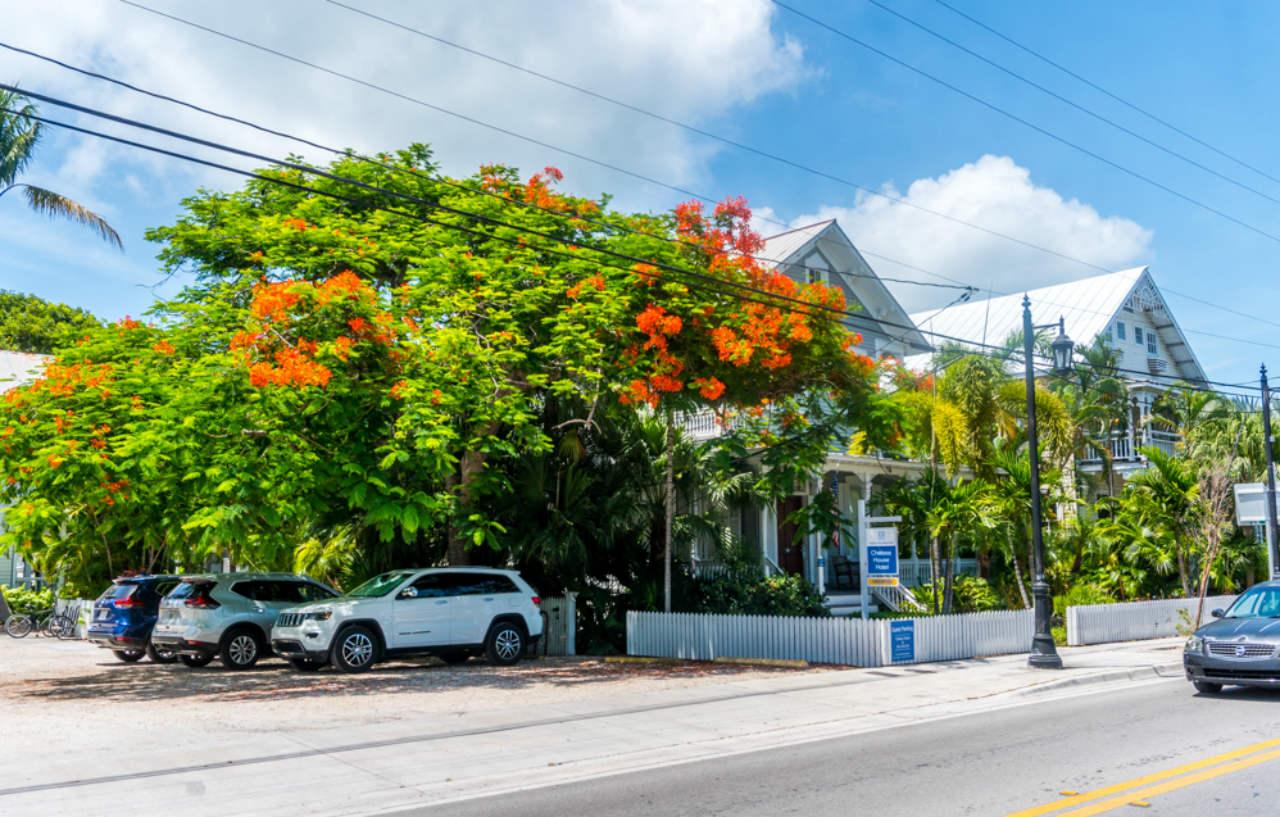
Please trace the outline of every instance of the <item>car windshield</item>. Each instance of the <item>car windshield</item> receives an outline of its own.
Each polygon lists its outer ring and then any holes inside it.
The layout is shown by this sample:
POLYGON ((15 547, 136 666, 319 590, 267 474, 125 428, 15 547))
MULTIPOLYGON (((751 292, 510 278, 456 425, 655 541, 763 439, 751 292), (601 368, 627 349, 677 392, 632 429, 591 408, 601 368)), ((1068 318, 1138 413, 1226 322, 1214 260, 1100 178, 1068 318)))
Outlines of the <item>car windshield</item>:
POLYGON ((412 571, 395 571, 385 573, 370 579, 352 590, 345 595, 352 597, 379 597, 387 594, 411 575, 412 571))
POLYGON ((1280 587, 1270 586, 1253 588, 1241 595, 1226 613, 1226 618, 1269 617, 1280 617, 1280 587))

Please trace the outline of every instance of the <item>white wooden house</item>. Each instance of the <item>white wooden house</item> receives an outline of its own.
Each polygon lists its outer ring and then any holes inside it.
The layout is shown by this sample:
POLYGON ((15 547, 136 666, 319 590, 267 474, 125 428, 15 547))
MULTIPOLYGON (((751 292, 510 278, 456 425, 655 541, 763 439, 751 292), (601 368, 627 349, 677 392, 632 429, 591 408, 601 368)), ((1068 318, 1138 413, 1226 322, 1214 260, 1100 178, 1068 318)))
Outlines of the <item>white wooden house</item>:
MULTIPOLYGON (((1144 266, 1027 291, 1036 324, 1052 323, 1062 318, 1066 332, 1080 348, 1092 345, 1098 337, 1104 338, 1118 353, 1118 376, 1126 382, 1131 400, 1130 422, 1114 432, 1108 446, 1117 473, 1122 476, 1147 466, 1139 449, 1148 445, 1173 453, 1179 435, 1149 422, 1155 398, 1179 382, 1203 384, 1206 375, 1148 267, 1144 266)), ((962 339, 977 347, 1002 344, 1023 326, 1022 292, 912 314, 912 321, 941 345, 945 336, 962 339)), ((1085 471, 1101 471, 1103 453, 1094 451, 1081 463, 1085 471)), ((912 358, 908 364, 927 367, 928 358, 912 358)))

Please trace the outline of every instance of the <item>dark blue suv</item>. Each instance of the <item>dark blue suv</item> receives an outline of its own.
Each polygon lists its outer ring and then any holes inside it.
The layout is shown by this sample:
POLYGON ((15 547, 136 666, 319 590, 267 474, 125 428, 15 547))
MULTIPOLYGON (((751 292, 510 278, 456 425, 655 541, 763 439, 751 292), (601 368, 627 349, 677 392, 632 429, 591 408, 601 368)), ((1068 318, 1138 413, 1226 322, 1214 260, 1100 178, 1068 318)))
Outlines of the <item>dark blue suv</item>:
POLYGON ((130 663, 138 661, 145 655, 156 663, 171 663, 179 659, 176 652, 158 649, 151 643, 150 637, 157 620, 160 601, 171 590, 180 583, 180 577, 164 575, 136 575, 117 578, 109 588, 95 601, 92 617, 87 634, 87 639, 98 646, 111 650, 119 660, 130 663))

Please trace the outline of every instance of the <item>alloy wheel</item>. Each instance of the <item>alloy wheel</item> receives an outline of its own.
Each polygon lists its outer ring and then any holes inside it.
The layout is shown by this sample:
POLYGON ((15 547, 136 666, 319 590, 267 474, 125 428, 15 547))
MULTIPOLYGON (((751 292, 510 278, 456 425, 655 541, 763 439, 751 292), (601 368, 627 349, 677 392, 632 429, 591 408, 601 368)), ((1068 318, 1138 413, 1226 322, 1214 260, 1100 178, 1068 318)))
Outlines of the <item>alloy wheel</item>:
POLYGON ((238 665, 247 665, 253 662, 257 655, 257 642, 251 635, 241 634, 234 637, 227 646, 228 653, 234 663, 238 665))
POLYGON ((372 659, 374 651, 374 645, 372 639, 363 632, 354 632, 343 639, 341 647, 343 660, 352 667, 362 667, 372 659))
POLYGON ((494 641, 494 650, 501 659, 510 660, 518 656, 522 645, 522 640, 519 632, 509 627, 501 630, 496 634, 494 641))

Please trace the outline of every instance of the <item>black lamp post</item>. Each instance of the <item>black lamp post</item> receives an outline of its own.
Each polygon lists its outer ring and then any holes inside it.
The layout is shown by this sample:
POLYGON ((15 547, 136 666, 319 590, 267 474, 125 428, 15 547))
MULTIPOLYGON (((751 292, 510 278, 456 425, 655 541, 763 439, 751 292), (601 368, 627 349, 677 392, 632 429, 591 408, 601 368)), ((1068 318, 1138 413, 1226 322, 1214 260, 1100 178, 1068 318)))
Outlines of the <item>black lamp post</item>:
MULTIPOLYGON (((1035 632, 1028 662, 1031 667, 1055 669, 1062 667, 1062 661, 1056 650, 1051 630, 1052 609, 1049 586, 1045 578, 1045 562, 1041 520, 1041 502, 1036 414, 1034 361, 1035 329, 1050 328, 1054 325, 1033 326, 1029 297, 1024 295, 1023 306, 1024 355, 1027 402, 1027 428, 1030 468, 1032 559, 1035 632)), ((1073 342, 1065 335, 1064 319, 1060 317, 1057 337, 1051 344, 1054 372, 1059 373, 1069 372, 1072 364, 1073 342)))

